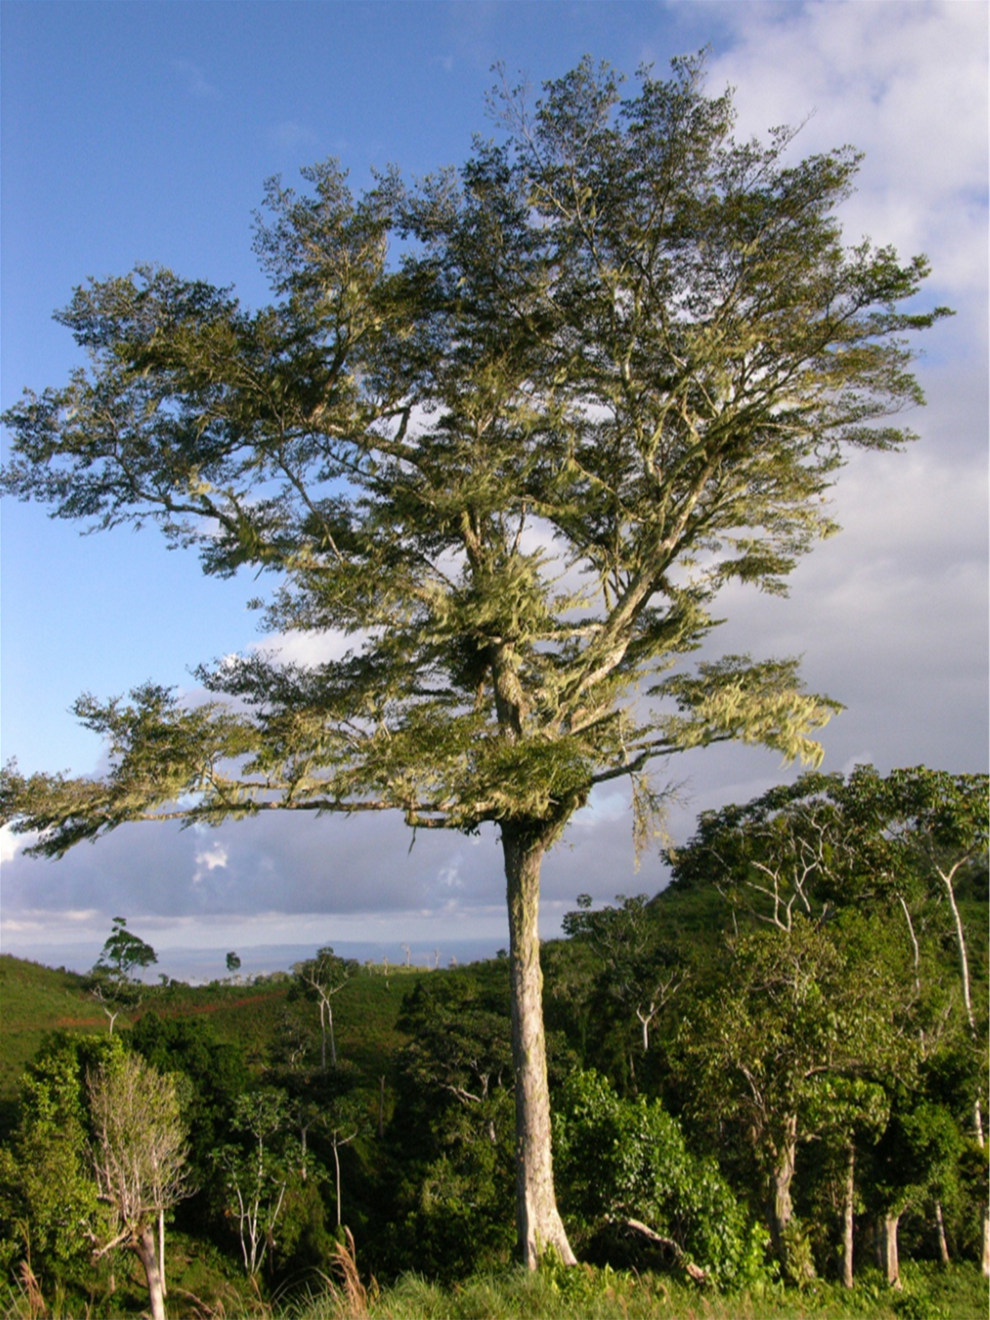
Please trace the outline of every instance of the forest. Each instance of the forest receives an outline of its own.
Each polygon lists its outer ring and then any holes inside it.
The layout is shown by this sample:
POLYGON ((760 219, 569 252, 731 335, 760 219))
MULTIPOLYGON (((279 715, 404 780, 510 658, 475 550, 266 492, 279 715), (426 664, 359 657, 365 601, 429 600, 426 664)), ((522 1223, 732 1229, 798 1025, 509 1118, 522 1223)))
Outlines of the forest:
MULTIPOLYGON (((603 908, 578 895, 561 937, 542 946, 557 1200, 581 1264, 567 1268, 550 1253, 535 1274, 565 1314, 678 1314, 730 1315, 742 1296, 757 1314, 960 1316, 985 1310, 986 1161, 987 937, 987 778, 913 768, 885 776, 864 765, 847 777, 811 772, 748 803, 702 814, 692 839, 667 853, 673 882, 655 897, 619 895, 603 908)), ((550 1314, 548 1294, 528 1311, 477 1293, 478 1280, 513 1279, 514 1118, 508 956, 447 970, 347 962, 325 947, 287 973, 242 980, 231 952, 227 979, 202 987, 137 979, 156 960, 153 949, 118 917, 97 966, 84 978, 3 960, 5 1057, 29 1041, 35 1050, 18 1080, 5 1074, 0 1179, 0 1242, 6 1315, 103 1316, 148 1313, 176 1316, 550 1314)))

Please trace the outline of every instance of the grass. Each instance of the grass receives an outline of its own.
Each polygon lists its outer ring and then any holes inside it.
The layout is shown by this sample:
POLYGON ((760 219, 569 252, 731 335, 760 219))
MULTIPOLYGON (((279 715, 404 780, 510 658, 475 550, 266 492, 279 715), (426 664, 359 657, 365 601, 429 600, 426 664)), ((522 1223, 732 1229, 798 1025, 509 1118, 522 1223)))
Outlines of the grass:
MULTIPOLYGON (((572 1270, 546 1269, 534 1274, 518 1269, 474 1277, 452 1287, 442 1287, 411 1274, 384 1291, 359 1279, 349 1254, 342 1249, 335 1282, 321 1280, 308 1298, 284 1305, 265 1303, 244 1284, 211 1293, 191 1270, 173 1270, 170 1276, 169 1315, 174 1320, 866 1320, 986 1320, 990 1313, 990 1284, 971 1266, 956 1266, 944 1271, 922 1266, 907 1267, 903 1292, 891 1292, 876 1275, 868 1271, 850 1293, 831 1283, 819 1283, 803 1293, 775 1288, 728 1296, 708 1295, 691 1285, 652 1275, 631 1275, 579 1266, 572 1270)), ((48 1309, 45 1320, 107 1320, 140 1315, 140 1292, 124 1286, 110 1303, 96 1302, 82 1311, 57 1302, 48 1309)), ((24 1284, 0 1299, 8 1320, 36 1320, 42 1313, 32 1306, 29 1288, 24 1284)))
MULTIPOLYGON (((5 954, 0 956, 0 1098, 13 1098, 25 1065, 35 1056, 45 1033, 58 1029, 100 1034, 108 1030, 107 1016, 85 991, 83 978, 75 973, 52 969, 5 954)), ((277 1037, 288 994, 288 982, 275 980, 252 985, 220 984, 198 987, 177 984, 169 987, 147 986, 141 1006, 135 1013, 121 1013, 115 1029, 124 1031, 144 1012, 153 1009, 164 1017, 207 1015, 219 1039, 242 1044, 249 1059, 259 1060, 277 1037)), ((387 977, 364 970, 347 983, 333 1004, 338 1052, 368 1078, 375 1081, 406 1040, 395 1028, 403 995, 420 978, 434 974, 420 969, 399 969, 405 974, 387 977)), ((314 1033, 317 1021, 315 1006, 311 1013, 314 1033)), ((304 1016, 309 1007, 297 1006, 304 1016)))
POLYGON ((8 1099, 16 1094, 20 1077, 26 1064, 34 1057, 45 1033, 58 1028, 89 1033, 107 1031, 107 1020, 99 1005, 87 997, 82 987, 82 978, 73 972, 58 971, 5 954, 0 956, 0 1097, 8 1099))

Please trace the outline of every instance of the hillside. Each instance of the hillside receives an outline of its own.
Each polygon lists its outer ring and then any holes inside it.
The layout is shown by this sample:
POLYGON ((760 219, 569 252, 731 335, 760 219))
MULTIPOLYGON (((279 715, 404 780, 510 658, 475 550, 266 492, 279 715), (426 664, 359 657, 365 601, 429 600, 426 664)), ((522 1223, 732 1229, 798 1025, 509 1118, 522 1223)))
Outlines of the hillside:
MULTIPOLYGON (((84 989, 84 978, 72 972, 56 970, 6 954, 0 956, 0 1102, 14 1099, 24 1067, 37 1051, 45 1034, 56 1030, 102 1034, 108 1030, 108 1019, 84 989)), ((249 985, 219 984, 197 987, 183 985, 147 986, 138 1010, 118 1017, 116 1029, 125 1031, 144 1014, 152 1010, 166 1019, 208 1015, 217 1040, 241 1045, 249 1066, 260 1067, 278 1041, 284 1029, 288 1003, 288 977, 275 977, 249 985)), ((342 990, 335 1011, 338 1051, 369 1082, 391 1072, 391 1062, 404 1040, 395 1025, 404 991, 434 972, 404 968, 391 970, 387 978, 379 971, 369 971, 352 978, 342 990)), ((308 1014, 316 1025, 316 1006, 294 1004, 290 1015, 305 1022, 308 1014)))

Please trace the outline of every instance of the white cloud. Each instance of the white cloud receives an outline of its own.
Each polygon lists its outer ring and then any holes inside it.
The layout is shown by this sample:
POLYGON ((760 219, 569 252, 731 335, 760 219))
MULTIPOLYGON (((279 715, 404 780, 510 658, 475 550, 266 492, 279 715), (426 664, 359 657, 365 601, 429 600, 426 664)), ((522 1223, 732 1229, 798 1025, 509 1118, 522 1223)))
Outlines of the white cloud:
POLYGON ((229 858, 228 848, 222 844, 218 844, 211 848, 198 851, 195 855, 196 869, 193 876, 193 884, 199 884, 211 872, 218 869, 226 869, 229 858))
POLYGON ((295 664, 305 667, 313 666, 341 659, 350 651, 359 651, 367 635, 363 632, 348 634, 338 631, 300 631, 298 632, 273 634, 263 642, 250 644, 248 650, 278 661, 283 664, 295 664))
POLYGON ((857 192, 844 209, 845 230, 852 242, 867 234, 877 241, 894 243, 903 255, 925 250, 933 259, 937 285, 962 294, 972 290, 973 271, 986 271, 987 53, 988 8, 976 3, 818 3, 803 4, 733 4, 720 9, 736 32, 738 44, 710 64, 712 89, 726 82, 736 85, 740 133, 762 135, 771 124, 798 124, 812 113, 793 148, 803 154, 850 143, 867 153, 857 192))
POLYGON ((36 834, 19 835, 15 834, 9 825, 3 825, 0 829, 0 864, 12 862, 19 851, 31 845, 37 838, 36 834))
POLYGON ((267 130, 265 137, 268 145, 287 151, 313 147, 317 141, 316 135, 311 129, 292 120, 286 120, 272 126, 267 130))
POLYGON ((170 62, 171 66, 183 79, 189 94, 199 99, 220 99, 221 95, 217 88, 207 80, 200 66, 191 61, 183 59, 175 59, 170 62))

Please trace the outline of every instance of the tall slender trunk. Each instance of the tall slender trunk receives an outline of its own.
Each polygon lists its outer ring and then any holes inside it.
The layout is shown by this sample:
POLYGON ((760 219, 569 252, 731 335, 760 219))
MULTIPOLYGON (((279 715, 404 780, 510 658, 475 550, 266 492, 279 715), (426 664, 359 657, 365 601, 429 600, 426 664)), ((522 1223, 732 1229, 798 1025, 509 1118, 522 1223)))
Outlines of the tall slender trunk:
POLYGON ((162 1279, 159 1271, 154 1231, 150 1224, 144 1226, 133 1240, 134 1249, 140 1260, 145 1272, 149 1293, 152 1320, 166 1320, 162 1279))
MULTIPOLYGON (((970 973, 964 928, 955 895, 954 880, 957 871, 962 864, 961 860, 947 872, 938 867, 936 868, 948 898, 955 926, 964 1004, 971 1036, 975 1044, 980 1040, 972 1005, 970 973)), ((985 1200, 981 1210, 982 1243, 981 1260, 981 1270, 983 1277, 990 1277, 990 1207, 985 1200)), ((973 1122, 977 1145, 983 1150, 985 1143, 980 1099, 978 1095, 975 1100, 973 1122)))
POLYGON ((940 1200, 936 1198, 934 1207, 940 1258, 940 1263, 944 1266, 950 1265, 950 1256, 947 1242, 942 1204, 940 1200))
POLYGON ((842 1282, 844 1287, 851 1289, 853 1285, 854 1217, 855 1173, 855 1144, 850 1140, 847 1150, 846 1178, 844 1192, 843 1226, 842 1282))
POLYGON ((505 822, 500 827, 506 876, 510 940, 510 964, 513 1062, 515 1077, 516 1131, 516 1212, 518 1243, 525 1266, 535 1269, 543 1252, 555 1249, 566 1264, 577 1263, 556 1205, 552 1172, 551 1123, 542 1002, 542 982, 538 927, 539 878, 547 840, 538 827, 505 822))
POLYGON ((340 1229, 342 1222, 341 1195, 341 1174, 339 1156, 338 1144, 335 1132, 332 1144, 334 1158, 335 1168, 336 1210, 336 1218, 337 1228, 340 1229))
POLYGON ((158 1262, 163 1298, 167 1297, 167 1286, 165 1256, 165 1212, 163 1207, 158 1210, 158 1262))
POLYGON ((899 1273, 898 1234, 900 1213, 886 1213, 883 1218, 881 1239, 882 1263, 888 1285, 896 1289, 902 1289, 899 1273))

